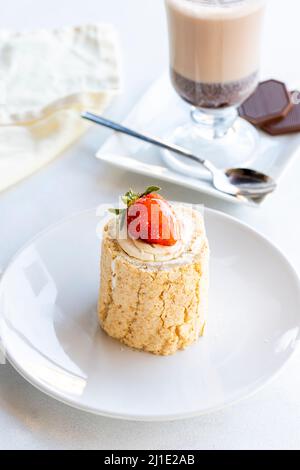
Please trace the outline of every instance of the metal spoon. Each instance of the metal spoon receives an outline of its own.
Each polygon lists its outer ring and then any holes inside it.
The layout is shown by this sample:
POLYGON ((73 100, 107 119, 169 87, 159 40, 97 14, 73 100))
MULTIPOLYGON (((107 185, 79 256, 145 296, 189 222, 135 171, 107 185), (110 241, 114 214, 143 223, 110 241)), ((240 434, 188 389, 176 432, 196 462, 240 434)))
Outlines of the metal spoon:
POLYGON ((198 156, 179 146, 170 144, 159 139, 155 139, 151 137, 132 130, 121 125, 89 112, 84 112, 81 116, 85 119, 114 130, 136 138, 184 156, 199 163, 211 173, 213 186, 220 192, 237 197, 244 197, 256 201, 273 192, 276 188, 276 182, 270 177, 257 171, 245 168, 234 168, 226 170, 221 170, 217 168, 209 161, 198 156))

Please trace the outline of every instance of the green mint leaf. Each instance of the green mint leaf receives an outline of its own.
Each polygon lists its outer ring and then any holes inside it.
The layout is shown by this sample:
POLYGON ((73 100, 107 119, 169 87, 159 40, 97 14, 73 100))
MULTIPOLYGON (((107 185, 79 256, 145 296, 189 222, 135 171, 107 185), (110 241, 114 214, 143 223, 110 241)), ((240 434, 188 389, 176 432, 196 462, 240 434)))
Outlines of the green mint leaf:
POLYGON ((130 207, 138 198, 139 200, 140 195, 136 193, 131 189, 125 194, 125 195, 122 199, 122 200, 127 207, 130 207))
POLYGON ((142 197, 148 195, 152 193, 161 191, 161 188, 156 186, 151 186, 147 188, 145 192, 140 196, 142 197))
POLYGON ((117 216, 121 215, 124 212, 126 212, 126 209, 109 209, 109 212, 117 216))
POLYGON ((136 200, 139 196, 140 195, 136 193, 132 190, 131 189, 128 193, 128 198, 131 200, 136 200))
MULTIPOLYGON (((121 198, 124 205, 128 208, 133 205, 136 201, 142 197, 143 197, 155 192, 160 192, 161 188, 157 186, 149 186, 143 194, 136 193, 131 189, 125 193, 125 195, 121 198)), ((110 212, 118 216, 119 215, 127 211, 125 210, 127 209, 111 209, 110 212)))
POLYGON ((119 211, 120 210, 116 209, 111 208, 110 210, 109 208, 109 212, 115 215, 119 215, 119 211))
POLYGON ((123 229, 125 224, 126 218, 126 210, 124 210, 121 215, 120 218, 120 227, 122 231, 123 229))

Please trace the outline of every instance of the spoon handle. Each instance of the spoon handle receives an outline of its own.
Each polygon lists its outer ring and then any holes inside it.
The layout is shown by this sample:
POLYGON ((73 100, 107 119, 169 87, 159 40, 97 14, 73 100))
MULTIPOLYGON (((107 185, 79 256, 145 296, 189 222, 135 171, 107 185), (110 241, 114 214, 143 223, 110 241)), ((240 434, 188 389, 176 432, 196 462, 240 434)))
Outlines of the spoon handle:
POLYGON ((81 114, 82 118, 124 134, 134 137, 138 139, 157 146, 184 156, 205 166, 206 162, 205 160, 193 154, 189 151, 179 146, 170 144, 160 139, 156 139, 152 137, 138 132, 133 130, 114 122, 89 112, 85 112, 81 114))

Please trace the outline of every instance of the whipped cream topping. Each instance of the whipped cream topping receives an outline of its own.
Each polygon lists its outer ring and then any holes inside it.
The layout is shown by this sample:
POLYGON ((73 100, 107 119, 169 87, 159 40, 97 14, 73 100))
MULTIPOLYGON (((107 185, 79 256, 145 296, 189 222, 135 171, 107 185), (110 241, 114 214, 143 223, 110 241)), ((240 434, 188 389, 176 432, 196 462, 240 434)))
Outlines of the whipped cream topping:
POLYGON ((201 225, 201 219, 199 214, 195 218, 195 212, 190 207, 179 205, 174 205, 179 225, 179 238, 174 246, 166 246, 147 243, 141 240, 135 240, 129 237, 125 238, 117 236, 116 224, 114 219, 111 220, 109 227, 110 236, 117 241, 122 250, 130 257, 142 262, 165 262, 175 260, 182 256, 185 253, 193 253, 199 248, 199 244, 201 245, 203 238, 199 236, 199 229, 202 234, 201 225))
POLYGON ((165 246, 154 244, 149 244, 141 240, 134 240, 130 238, 117 240, 120 246, 128 255, 137 259, 141 261, 169 261, 173 259, 177 258, 183 253, 184 249, 184 245, 181 239, 177 241, 175 245, 171 246, 165 246))

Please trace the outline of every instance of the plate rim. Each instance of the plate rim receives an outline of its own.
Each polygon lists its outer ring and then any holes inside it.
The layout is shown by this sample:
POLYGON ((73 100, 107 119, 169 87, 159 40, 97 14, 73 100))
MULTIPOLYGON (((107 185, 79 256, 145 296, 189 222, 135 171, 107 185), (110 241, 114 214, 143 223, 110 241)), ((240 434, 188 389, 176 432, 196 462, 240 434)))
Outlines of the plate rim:
MULTIPOLYGON (((81 405, 73 399, 68 399, 60 392, 54 391, 52 387, 43 385, 40 381, 31 375, 17 362, 9 351, 4 350, 5 358, 17 372, 22 377, 30 384, 39 391, 55 400, 73 408, 82 411, 107 418, 118 419, 126 421, 145 422, 167 422, 194 418, 210 414, 233 406, 253 396, 260 391, 278 377, 284 370, 299 348, 300 342, 298 338, 293 349, 289 353, 287 358, 277 370, 266 379, 261 379, 257 386, 243 395, 236 398, 229 399, 222 404, 208 408, 204 410, 193 411, 185 413, 144 415, 142 414, 119 413, 111 410, 105 410, 86 405, 81 405)), ((299 294, 300 292, 300 277, 293 264, 279 247, 266 236, 245 222, 229 214, 205 206, 204 210, 204 214, 211 214, 224 219, 244 228, 261 241, 272 247, 281 260, 286 266, 295 280, 299 294)), ((63 224, 77 217, 94 213, 96 217, 97 211, 97 207, 92 209, 80 210, 62 218, 40 231, 20 248, 12 257, 0 277, 0 297, 3 291, 4 282, 11 268, 20 255, 32 244, 63 224)))

